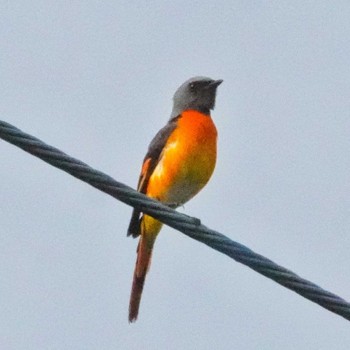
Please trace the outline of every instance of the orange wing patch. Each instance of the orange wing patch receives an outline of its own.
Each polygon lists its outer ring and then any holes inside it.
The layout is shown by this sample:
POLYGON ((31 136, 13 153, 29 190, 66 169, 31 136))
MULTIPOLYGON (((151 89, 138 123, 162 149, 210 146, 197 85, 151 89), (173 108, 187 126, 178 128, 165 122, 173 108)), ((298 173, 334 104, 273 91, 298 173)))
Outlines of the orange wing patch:
POLYGON ((139 192, 146 193, 146 189, 147 187, 148 181, 150 174, 149 175, 150 165, 152 160, 151 158, 147 158, 144 162, 142 166, 141 173, 139 179, 138 187, 137 188, 139 192))

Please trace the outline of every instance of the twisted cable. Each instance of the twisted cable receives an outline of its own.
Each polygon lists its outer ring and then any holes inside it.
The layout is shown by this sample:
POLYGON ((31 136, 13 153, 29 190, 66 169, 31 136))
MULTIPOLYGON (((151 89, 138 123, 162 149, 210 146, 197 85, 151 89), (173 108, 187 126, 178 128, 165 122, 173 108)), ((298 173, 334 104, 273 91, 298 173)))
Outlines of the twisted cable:
POLYGON ((214 249, 245 265, 309 300, 338 315, 350 321, 350 304, 338 296, 321 288, 315 284, 299 276, 293 272, 256 253, 247 247, 230 239, 224 235, 201 224, 199 219, 182 214, 152 199, 117 181, 102 172, 92 168, 79 160, 75 159, 55 148, 3 121, 0 121, 0 138, 12 144, 83 181, 121 201, 126 204, 138 208, 143 212, 154 217, 162 222, 196 240, 201 242, 214 249))

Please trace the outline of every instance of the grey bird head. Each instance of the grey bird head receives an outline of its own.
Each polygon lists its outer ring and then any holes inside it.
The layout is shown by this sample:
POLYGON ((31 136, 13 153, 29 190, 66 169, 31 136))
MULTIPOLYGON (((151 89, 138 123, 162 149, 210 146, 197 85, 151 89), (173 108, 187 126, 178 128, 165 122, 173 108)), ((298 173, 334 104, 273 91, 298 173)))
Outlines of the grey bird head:
POLYGON ((182 113, 183 111, 191 109, 199 111, 206 114, 210 115, 210 110, 214 109, 215 103, 216 92, 217 88, 224 80, 214 80, 210 78, 206 77, 193 77, 182 84, 177 90, 174 95, 173 100, 173 110, 171 116, 175 117, 182 113))

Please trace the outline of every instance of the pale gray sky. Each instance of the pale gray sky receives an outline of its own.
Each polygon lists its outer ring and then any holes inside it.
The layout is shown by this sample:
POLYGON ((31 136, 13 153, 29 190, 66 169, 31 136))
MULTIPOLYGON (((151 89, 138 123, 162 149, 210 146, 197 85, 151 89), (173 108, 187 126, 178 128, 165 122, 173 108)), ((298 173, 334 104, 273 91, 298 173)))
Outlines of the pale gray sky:
MULTIPOLYGON (((219 152, 216 170, 209 185, 181 211, 200 218, 202 222, 350 301, 350 187, 349 182, 350 152, 350 3, 346 1, 147 1, 4 1, 0 3, 0 118, 132 186, 136 185, 141 163, 149 141, 170 115, 172 94, 182 82, 192 76, 201 75, 225 79, 219 90, 214 117, 219 133, 219 152)), ((167 227, 162 230, 156 245, 151 269, 146 284, 138 322, 130 326, 127 321, 128 302, 135 259, 137 241, 125 238, 131 208, 4 142, 0 141, 1 222, 0 247, 0 348, 8 350, 49 349, 269 349, 346 350, 350 343, 350 323, 205 246, 167 227)))

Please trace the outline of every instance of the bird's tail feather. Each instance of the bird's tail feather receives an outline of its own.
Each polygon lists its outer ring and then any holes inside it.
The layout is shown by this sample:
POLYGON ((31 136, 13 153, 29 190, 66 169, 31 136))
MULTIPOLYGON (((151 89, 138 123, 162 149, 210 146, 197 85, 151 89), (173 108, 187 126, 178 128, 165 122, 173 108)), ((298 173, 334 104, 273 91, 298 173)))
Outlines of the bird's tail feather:
POLYGON ((153 246, 155 240, 149 241, 146 236, 141 235, 137 251, 137 259, 136 263, 133 277, 133 281, 130 299, 129 310, 129 322, 134 322, 137 318, 143 289, 145 281, 146 275, 150 266, 153 246))
POLYGON ((149 269, 151 261, 152 252, 155 240, 163 224, 150 216, 144 215, 141 220, 140 225, 140 238, 137 250, 137 258, 133 277, 133 281, 130 299, 129 308, 129 322, 133 322, 136 321, 138 315, 142 293, 145 281, 146 275, 149 269))

